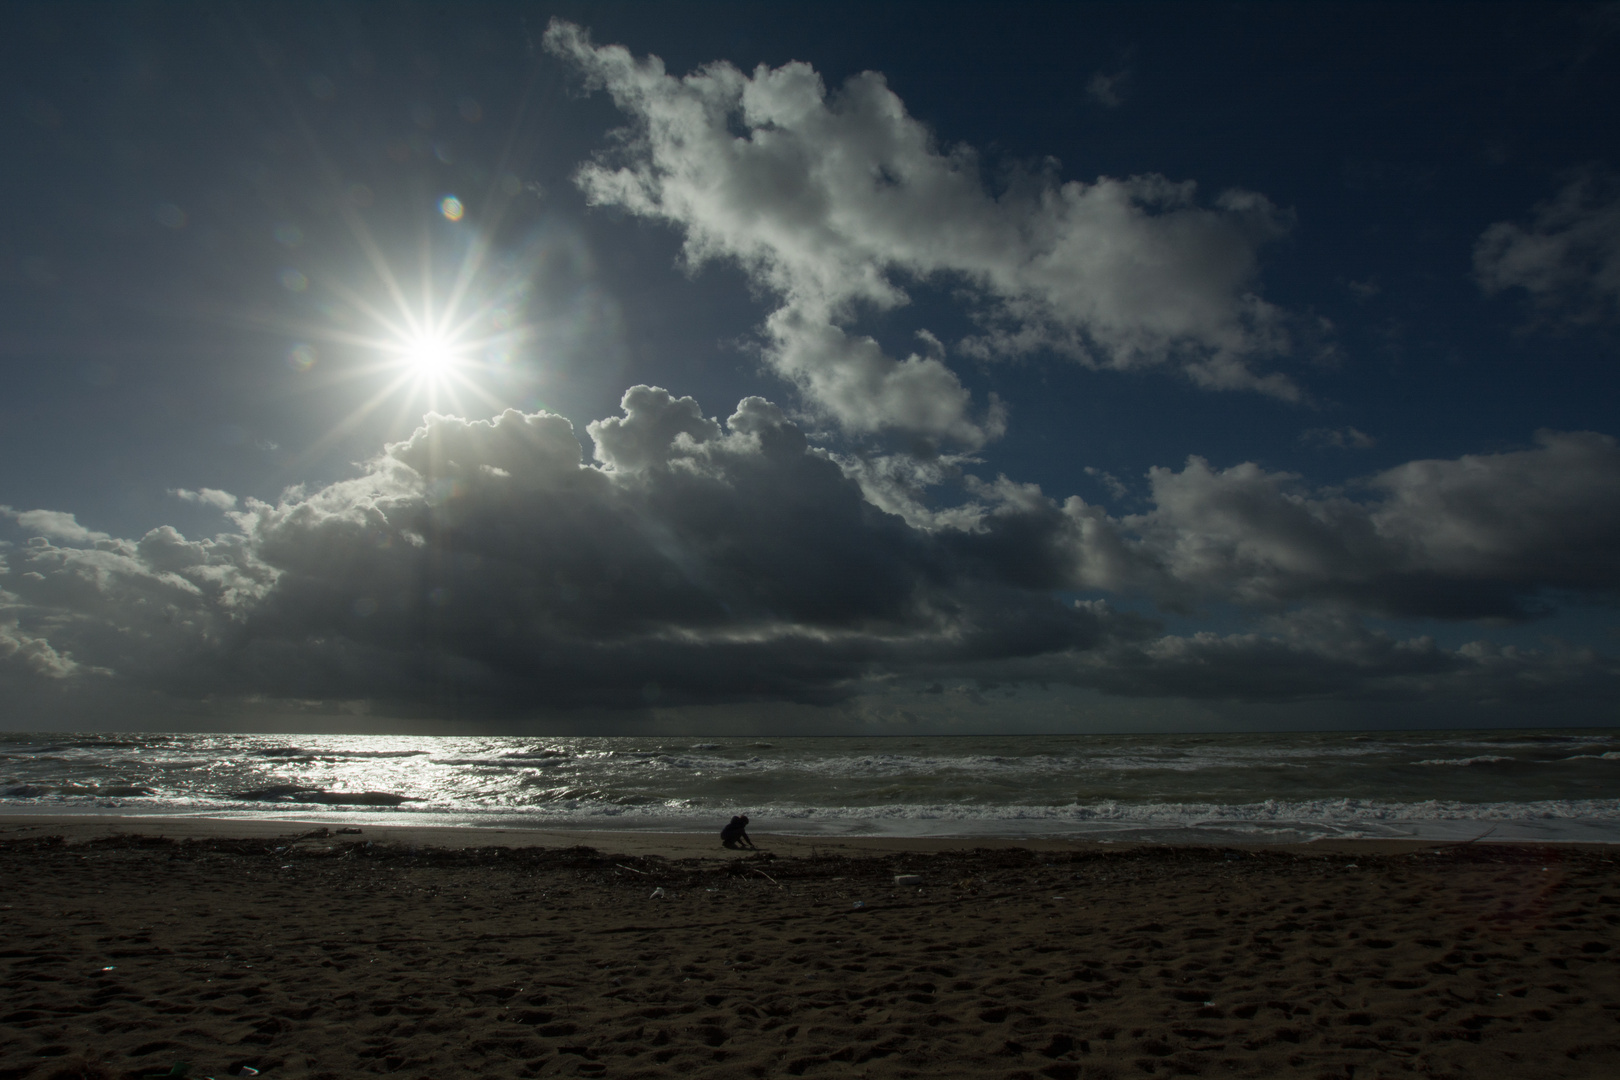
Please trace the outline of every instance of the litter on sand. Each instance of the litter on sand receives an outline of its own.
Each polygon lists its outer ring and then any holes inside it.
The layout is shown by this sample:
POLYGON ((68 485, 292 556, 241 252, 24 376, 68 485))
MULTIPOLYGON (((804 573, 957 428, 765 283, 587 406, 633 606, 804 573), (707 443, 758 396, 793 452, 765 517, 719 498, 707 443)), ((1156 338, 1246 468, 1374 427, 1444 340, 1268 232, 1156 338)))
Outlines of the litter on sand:
POLYGON ((922 880, 921 875, 911 874, 896 874, 894 877, 894 884, 900 886, 913 886, 921 884, 922 880))

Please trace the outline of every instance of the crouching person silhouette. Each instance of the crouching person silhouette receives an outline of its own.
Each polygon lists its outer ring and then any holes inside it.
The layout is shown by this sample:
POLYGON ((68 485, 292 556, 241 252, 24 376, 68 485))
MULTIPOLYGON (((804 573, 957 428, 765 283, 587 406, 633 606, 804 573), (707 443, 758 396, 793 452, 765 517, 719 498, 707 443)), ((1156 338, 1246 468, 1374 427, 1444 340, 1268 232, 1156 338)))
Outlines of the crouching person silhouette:
POLYGON ((745 815, 739 815, 732 818, 730 822, 721 831, 722 846, 729 849, 758 849, 746 832, 746 827, 750 819, 745 815))

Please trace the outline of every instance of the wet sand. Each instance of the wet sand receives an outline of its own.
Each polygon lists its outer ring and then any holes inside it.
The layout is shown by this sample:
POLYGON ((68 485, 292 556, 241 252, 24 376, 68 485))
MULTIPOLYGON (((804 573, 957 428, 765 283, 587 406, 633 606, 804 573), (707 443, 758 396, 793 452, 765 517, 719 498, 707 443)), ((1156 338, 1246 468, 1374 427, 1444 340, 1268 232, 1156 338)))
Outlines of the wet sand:
POLYGON ((295 836, 285 823, 137 824, 152 836, 119 835, 119 822, 0 821, 0 1080, 147 1076, 186 1063, 190 1076, 336 1077, 378 1072, 410 1076, 996 1077, 1291 1076, 1615 1077, 1620 1067, 1620 852, 1605 847, 1423 844, 1237 849, 1045 843, 815 841, 757 837, 769 852, 735 856, 704 837, 558 834, 495 847, 480 829, 295 836))

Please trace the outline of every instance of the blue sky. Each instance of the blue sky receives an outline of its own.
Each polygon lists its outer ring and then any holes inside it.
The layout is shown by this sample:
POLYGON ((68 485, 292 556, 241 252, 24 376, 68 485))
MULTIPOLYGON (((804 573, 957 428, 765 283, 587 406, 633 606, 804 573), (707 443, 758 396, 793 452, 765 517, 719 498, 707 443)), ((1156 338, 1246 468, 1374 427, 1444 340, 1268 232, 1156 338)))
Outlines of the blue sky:
POLYGON ((0 722, 12 728, 115 726, 456 730, 891 732, 1612 723, 1620 668, 1620 471, 1613 358, 1620 315, 1619 18, 1606 6, 838 5, 361 5, 25 7, 9 46, 0 341, 8 391, 0 402, 0 722))

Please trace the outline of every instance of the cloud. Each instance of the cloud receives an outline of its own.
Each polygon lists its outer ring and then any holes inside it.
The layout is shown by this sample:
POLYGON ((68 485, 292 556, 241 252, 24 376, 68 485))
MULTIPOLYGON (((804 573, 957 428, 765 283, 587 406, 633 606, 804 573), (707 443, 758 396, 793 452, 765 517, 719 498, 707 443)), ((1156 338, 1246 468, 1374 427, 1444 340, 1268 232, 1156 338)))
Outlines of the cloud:
POLYGON ((1122 696, 1258 702, 1323 701, 1424 702, 1437 709, 1463 703, 1477 719, 1481 707, 1509 704, 1545 707, 1550 700, 1608 702, 1620 670, 1620 662, 1589 650, 1555 646, 1544 649, 1523 649, 1480 640, 1448 651, 1426 636, 1403 639, 1368 629, 1351 619, 1315 613, 1282 617, 1266 630, 1224 635, 1206 632, 1127 643, 1081 656, 1076 682, 1122 696))
POLYGON ((1409 462, 1361 481, 1359 499, 1341 491, 1310 491, 1295 474, 1268 471, 1250 462, 1218 471, 1202 458, 1190 457, 1181 471, 1155 467, 1148 473, 1153 509, 1117 520, 1073 497, 1062 508, 1076 578, 1094 588, 1147 590, 1172 609, 1202 602, 1227 601, 1266 611, 1304 602, 1330 602, 1350 609, 1399 616, 1525 619, 1542 612, 1550 589, 1611 598, 1620 588, 1620 448, 1608 435, 1541 432, 1533 450, 1409 462))
MULTIPOLYGON (((162 526, 133 541, 81 530, 60 529, 55 538, 36 536, 16 552, 0 579, 0 635, 7 639, 0 652, 27 660, 34 670, 53 675, 130 673, 175 687, 195 681, 191 671, 274 585, 278 572, 258 558, 244 537, 230 534, 208 541, 188 541, 170 526, 162 526)), ((16 518, 35 522, 72 517, 32 511, 16 518)))
POLYGON ((1313 447, 1344 449, 1369 449, 1376 445, 1376 439, 1354 427, 1346 427, 1341 429, 1317 428, 1304 431, 1299 438, 1302 443, 1313 447))
POLYGON ((949 684, 1079 686, 1121 695, 1264 701, 1420 699, 1438 687, 1458 699, 1613 685, 1613 660, 1579 651, 1516 652, 1482 641, 1449 651, 1426 639, 1399 640, 1362 627, 1363 614, 1522 618, 1535 614, 1548 589, 1612 597, 1620 584, 1620 446, 1594 433, 1543 433, 1532 450, 1403 464, 1342 491, 1305 489, 1298 477, 1246 464, 1219 471, 1201 459, 1149 473, 1148 511, 1116 517, 1077 498, 1056 502, 1032 484, 976 478, 973 458, 935 454, 842 456, 813 445, 774 403, 747 397, 724 421, 705 416, 697 401, 639 385, 623 395, 621 414, 590 424, 591 462, 564 417, 510 411, 485 422, 430 414, 409 439, 390 445, 346 480, 220 511, 232 528, 196 541, 165 525, 130 541, 86 530, 67 513, 7 511, 29 537, 0 563, 0 690, 20 702, 27 687, 89 688, 125 701, 364 703, 395 715, 521 716, 572 710, 771 703, 826 705, 949 684), (1071 589, 1147 594, 1172 611, 1211 602, 1236 604, 1257 622, 1242 633, 1177 635, 1101 599, 1060 600, 1071 589), (929 497, 961 488, 965 502, 929 497))
POLYGON ((1111 473, 1093 466, 1086 466, 1083 470, 1086 475, 1092 478, 1103 487, 1115 499, 1123 499, 1128 495, 1129 491, 1126 485, 1111 473))
POLYGON ((1129 70, 1121 69, 1113 72, 1096 71, 1087 83, 1087 95, 1107 108, 1117 108, 1124 103, 1124 84, 1129 80, 1129 70))
POLYGON ((1474 247, 1475 274, 1484 291, 1491 294, 1522 287, 1542 309, 1575 323, 1591 323, 1609 319, 1620 313, 1620 186, 1588 175, 1570 182, 1550 201, 1537 206, 1529 225, 1498 221, 1485 230, 1474 247))
POLYGON ((1439 648, 1430 637, 1401 640, 1366 629, 1354 621, 1308 618, 1281 619, 1274 630, 1223 635, 1204 631, 1184 636, 1171 635, 1118 647, 1085 660, 1087 684, 1126 696, 1165 696, 1249 700, 1288 700, 1313 697, 1376 694, 1391 682, 1447 675, 1464 665, 1457 655, 1439 648))
POLYGON ((766 363, 800 390, 809 405, 853 433, 892 431, 952 440, 971 449, 998 436, 1006 420, 994 400, 981 412, 937 349, 900 358, 850 327, 862 312, 891 310, 910 301, 903 282, 933 280, 964 295, 981 329, 957 347, 981 359, 1051 350, 1090 366, 1123 370, 1170 366, 1211 389, 1247 389, 1295 400, 1300 391, 1285 375, 1256 371, 1255 361, 1288 351, 1287 318, 1258 295, 1258 249, 1288 233, 1292 218, 1259 194, 1232 189, 1203 204, 1194 184, 1151 175, 1060 183, 1052 165, 1009 173, 997 191, 987 186, 982 159, 969 147, 942 147, 874 71, 856 75, 831 95, 810 65, 796 62, 747 74, 722 61, 677 79, 653 56, 639 61, 621 46, 595 46, 577 26, 553 21, 545 45, 584 74, 588 87, 606 90, 631 121, 615 152, 581 168, 576 179, 590 201, 668 223, 683 231, 690 266, 721 258, 739 263, 780 304, 765 322, 766 363))
POLYGON ((1063 605, 1049 594, 1050 572, 1002 562, 1022 549, 993 519, 974 534, 922 531, 866 502, 859 485, 768 401, 746 398, 724 423, 705 417, 694 400, 642 385, 624 394, 622 415, 590 424, 597 464, 585 464, 570 422, 556 415, 509 412, 485 422, 431 414, 410 439, 389 446, 354 477, 313 491, 292 489, 274 504, 249 499, 227 515, 237 531, 195 542, 164 526, 135 541, 104 539, 80 547, 41 539, 21 549, 3 578, 20 636, 104 669, 130 685, 184 696, 383 701, 403 710, 440 707, 447 698, 474 712, 518 712, 582 706, 628 707, 761 700, 831 702, 893 679, 1044 652, 1091 648, 1106 635, 1148 632, 1143 620, 1063 605))
POLYGON ((1358 301, 1368 301, 1382 293, 1383 287, 1375 274, 1364 281, 1348 281, 1345 286, 1358 301))
POLYGON ((983 518, 985 507, 977 502, 941 505, 941 500, 930 497, 929 490, 959 483, 965 467, 982 463, 982 459, 966 454, 940 454, 931 447, 921 447, 914 453, 827 454, 848 476, 859 484, 864 498, 874 506, 900 517, 913 527, 931 532, 942 530, 971 531, 983 518))
POLYGON ((0 506, 0 514, 12 518, 23 529, 42 537, 61 539, 71 543, 83 543, 110 539, 108 534, 91 530, 79 524, 74 514, 48 510, 16 511, 9 507, 0 506))
POLYGON ((84 669, 70 657, 57 651, 48 640, 28 633, 19 626, 17 621, 6 617, 7 610, 15 605, 17 598, 0 590, 0 672, 19 665, 34 674, 50 679, 63 679, 84 669))
POLYGON ((195 491, 184 489, 171 489, 170 493, 184 501, 211 506, 221 510, 232 510, 237 504, 237 498, 231 494, 220 490, 205 487, 195 491))

